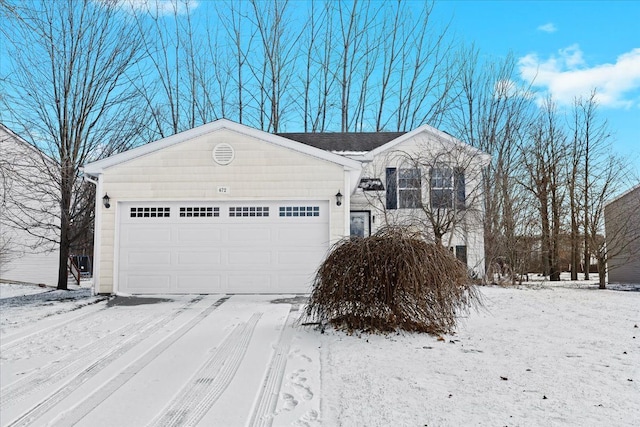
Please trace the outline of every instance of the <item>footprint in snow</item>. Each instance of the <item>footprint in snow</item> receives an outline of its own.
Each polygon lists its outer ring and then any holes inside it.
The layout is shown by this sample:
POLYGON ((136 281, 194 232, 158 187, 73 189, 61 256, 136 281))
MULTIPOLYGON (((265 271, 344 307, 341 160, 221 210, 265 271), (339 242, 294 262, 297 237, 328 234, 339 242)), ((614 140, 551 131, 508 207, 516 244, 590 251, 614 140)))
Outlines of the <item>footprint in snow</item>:
POLYGON ((302 397, 305 400, 310 400, 313 398, 313 394, 310 389, 310 388, 301 384, 293 384, 293 386, 302 397))
POLYGON ((282 397, 284 401, 283 410, 290 411, 294 409, 298 404, 298 402, 294 397, 294 396, 288 393, 283 393, 282 397))

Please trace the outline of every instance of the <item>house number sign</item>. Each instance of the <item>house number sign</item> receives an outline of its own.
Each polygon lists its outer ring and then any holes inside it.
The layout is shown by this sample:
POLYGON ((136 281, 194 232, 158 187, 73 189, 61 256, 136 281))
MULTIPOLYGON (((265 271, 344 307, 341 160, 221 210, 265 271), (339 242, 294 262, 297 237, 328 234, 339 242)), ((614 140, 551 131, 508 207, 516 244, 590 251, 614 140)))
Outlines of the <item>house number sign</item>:
POLYGON ((220 186, 218 187, 217 188, 217 193, 220 194, 230 194, 230 187, 226 186, 220 186))

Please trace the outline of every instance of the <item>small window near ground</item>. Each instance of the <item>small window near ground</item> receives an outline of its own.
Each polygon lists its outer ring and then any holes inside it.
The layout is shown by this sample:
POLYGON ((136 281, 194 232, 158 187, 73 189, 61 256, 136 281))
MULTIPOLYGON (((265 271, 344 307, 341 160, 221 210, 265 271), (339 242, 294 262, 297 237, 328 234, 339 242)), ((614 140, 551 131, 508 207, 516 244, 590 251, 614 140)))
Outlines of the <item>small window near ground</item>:
POLYGON ((466 265, 467 265, 467 247, 465 246, 456 246, 455 249, 455 254, 456 258, 462 262, 466 265))
POLYGON ((279 209, 279 216, 282 217, 312 217, 310 216, 318 217, 320 212, 319 206, 280 206, 279 209))
POLYGON ((143 218, 166 217, 170 217, 170 207, 130 207, 130 217, 135 218, 143 218))
POLYGON ((248 207, 229 207, 229 217, 269 217, 269 207, 248 207))
POLYGON ((179 217, 219 217, 219 207, 180 207, 179 211, 179 217))

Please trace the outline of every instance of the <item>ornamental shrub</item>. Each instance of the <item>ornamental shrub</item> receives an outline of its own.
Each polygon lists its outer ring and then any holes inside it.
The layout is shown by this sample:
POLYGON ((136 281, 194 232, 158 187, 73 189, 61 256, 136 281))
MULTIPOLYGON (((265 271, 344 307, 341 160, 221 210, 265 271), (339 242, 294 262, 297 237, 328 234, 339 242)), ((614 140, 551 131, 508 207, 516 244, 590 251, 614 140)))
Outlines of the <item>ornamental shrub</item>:
POLYGON ((468 276, 467 267, 443 246, 426 242, 421 236, 401 227, 383 228, 374 235, 364 238, 346 238, 335 244, 316 274, 311 295, 303 313, 303 320, 308 323, 330 324, 335 328, 349 331, 378 332, 389 332, 399 330, 425 332, 433 334, 448 333, 455 329, 457 316, 471 307, 479 305, 478 295, 468 276))

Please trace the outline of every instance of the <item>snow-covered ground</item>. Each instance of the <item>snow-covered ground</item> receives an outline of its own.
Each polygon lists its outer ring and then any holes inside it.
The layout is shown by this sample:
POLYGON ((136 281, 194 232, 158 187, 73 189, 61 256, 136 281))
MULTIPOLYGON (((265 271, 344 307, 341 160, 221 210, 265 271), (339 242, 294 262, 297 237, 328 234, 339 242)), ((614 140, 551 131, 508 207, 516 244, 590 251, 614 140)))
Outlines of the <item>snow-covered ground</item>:
POLYGON ((556 284, 539 281, 516 288, 480 287, 486 307, 462 319, 455 334, 439 337, 418 334, 354 335, 294 326, 304 298, 288 296, 183 296, 136 298, 98 298, 82 287, 68 292, 46 289, 19 289, 0 283, 0 425, 113 426, 142 426, 146 425, 299 426, 640 426, 640 287, 624 287, 602 291, 592 282, 563 282, 556 284))

